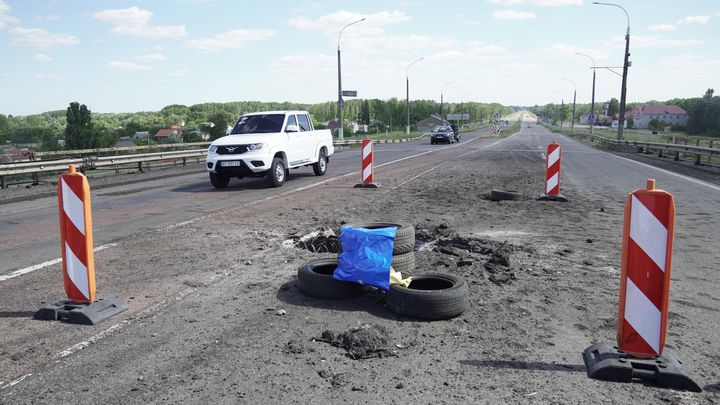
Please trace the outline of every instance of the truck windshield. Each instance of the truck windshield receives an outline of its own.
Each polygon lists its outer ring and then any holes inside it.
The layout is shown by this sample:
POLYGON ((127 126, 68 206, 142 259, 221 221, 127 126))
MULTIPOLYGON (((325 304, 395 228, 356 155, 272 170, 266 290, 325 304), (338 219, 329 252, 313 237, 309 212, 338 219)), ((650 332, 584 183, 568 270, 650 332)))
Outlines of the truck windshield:
POLYGON ((266 133, 270 133, 281 132, 285 117, 285 114, 264 114, 260 115, 254 115, 242 116, 238 121, 232 130, 230 134, 243 134, 266 133))

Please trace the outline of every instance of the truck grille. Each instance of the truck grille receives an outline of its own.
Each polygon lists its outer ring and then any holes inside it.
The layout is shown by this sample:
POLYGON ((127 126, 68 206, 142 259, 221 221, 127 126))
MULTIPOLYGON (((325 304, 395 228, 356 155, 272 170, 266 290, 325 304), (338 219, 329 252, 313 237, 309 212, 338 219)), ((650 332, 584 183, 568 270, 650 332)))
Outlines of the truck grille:
POLYGON ((216 153, 222 155, 236 155, 241 154, 247 152, 247 145, 226 145, 222 146, 218 146, 216 153))

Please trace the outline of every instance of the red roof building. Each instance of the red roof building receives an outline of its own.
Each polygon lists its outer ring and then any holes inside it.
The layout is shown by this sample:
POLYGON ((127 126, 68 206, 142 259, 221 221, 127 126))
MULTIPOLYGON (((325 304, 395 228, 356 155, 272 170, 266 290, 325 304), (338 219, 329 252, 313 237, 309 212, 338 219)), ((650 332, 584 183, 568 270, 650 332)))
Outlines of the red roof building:
POLYGON ((656 105, 648 105, 637 108, 631 111, 627 116, 633 118, 633 127, 644 129, 648 128, 650 121, 654 119, 663 122, 667 125, 678 126, 686 126, 689 117, 687 112, 679 106, 673 105, 666 105, 658 104, 656 105))

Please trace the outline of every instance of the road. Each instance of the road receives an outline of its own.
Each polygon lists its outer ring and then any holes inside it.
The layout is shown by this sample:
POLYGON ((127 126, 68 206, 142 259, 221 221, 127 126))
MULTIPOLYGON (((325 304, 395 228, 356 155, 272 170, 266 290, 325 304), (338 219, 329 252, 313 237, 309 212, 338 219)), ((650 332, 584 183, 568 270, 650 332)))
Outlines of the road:
MULTIPOLYGON (((289 402, 410 403, 440 402, 455 403, 710 403, 720 401, 720 385, 717 374, 720 309, 716 263, 720 260, 720 243, 717 239, 720 187, 592 148, 535 125, 525 125, 518 134, 500 140, 484 132, 463 136, 463 144, 437 147, 422 142, 377 146, 379 190, 356 190, 357 151, 338 152, 326 177, 298 174, 281 189, 266 189, 261 179, 233 182, 228 190, 211 190, 204 174, 100 190, 93 198, 99 245, 115 244, 96 254, 99 294, 119 297, 129 303, 129 312, 90 328, 29 319, 43 303, 62 298, 58 263, 0 282, 0 384, 0 403, 285 403, 289 402), (341 302, 321 302, 303 297, 294 286, 293 275, 298 266, 318 255, 286 246, 289 239, 323 226, 336 227, 345 222, 393 218, 412 222, 424 243, 450 238, 505 246, 512 276, 504 283, 490 282, 486 256, 429 249, 417 250, 418 271, 443 270, 463 276, 471 287, 471 308, 459 318, 438 322, 420 322, 395 316, 383 307, 381 293, 341 302), (643 187, 648 178, 675 195, 677 210, 668 346, 679 354, 705 392, 697 394, 658 389, 640 384, 611 384, 587 379, 579 352, 593 343, 613 340, 624 201, 628 192, 643 187), (340 331, 370 323, 386 328, 395 356, 357 361, 349 359, 338 349, 317 340, 324 330, 340 331), (533 199, 543 188, 544 150, 554 138, 563 145, 562 191, 570 203, 540 203, 533 199), (518 190, 527 197, 524 201, 496 203, 482 198, 492 187, 518 190), (454 254, 466 259, 462 267, 454 254)), ((11 266, 3 260, 4 274, 55 258, 53 236, 55 209, 51 198, 3 207, 2 256, 13 253, 11 266), (8 234, 22 235, 22 242, 12 241, 8 234)))
MULTIPOLYGON (((206 172, 180 177, 172 177, 92 191, 93 231, 95 246, 103 249, 111 246, 118 239, 153 229, 159 229, 188 221, 210 212, 220 212, 227 207, 261 201, 281 193, 291 193, 322 181, 339 177, 359 177, 359 151, 353 150, 339 151, 332 156, 327 177, 315 177, 310 167, 293 170, 287 184, 280 189, 269 189, 264 178, 232 179, 228 188, 220 190, 211 187, 206 172)), ((41 267, 57 263, 59 256, 59 239, 57 203, 57 197, 48 197, 39 199, 5 204, 0 205, 0 255, 3 259, 0 265, 0 277, 7 277, 41 267)), ((407 143, 381 144, 375 145, 375 163, 378 168, 378 182, 382 182, 382 165, 412 156, 436 152, 449 146, 456 147, 460 144, 431 146, 426 139, 407 143)), ((463 142, 489 136, 489 129, 465 134, 461 137, 463 142)))

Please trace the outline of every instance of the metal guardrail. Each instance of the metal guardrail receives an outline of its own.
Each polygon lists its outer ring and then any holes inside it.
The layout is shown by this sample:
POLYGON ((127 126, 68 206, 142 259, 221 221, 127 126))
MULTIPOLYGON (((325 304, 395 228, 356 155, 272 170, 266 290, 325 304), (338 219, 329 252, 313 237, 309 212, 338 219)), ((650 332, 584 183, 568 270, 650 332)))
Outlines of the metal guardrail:
MULTIPOLYGON (((75 164, 79 171, 91 170, 104 167, 118 167, 122 165, 137 164, 138 170, 143 171, 143 163, 181 159, 184 167, 188 158, 200 159, 207 154, 207 149, 176 150, 137 154, 116 154, 108 156, 95 156, 99 153, 116 153, 148 148, 148 146, 141 146, 137 147, 116 148, 34 153, 35 157, 66 155, 70 154, 74 155, 87 156, 74 158, 65 158, 54 160, 40 160, 6 163, 0 163, 0 188, 5 189, 8 185, 6 181, 7 176, 33 174, 33 183, 37 185, 37 174, 45 172, 61 172, 67 170, 69 164, 75 164)), ((363 140, 344 140, 332 142, 334 146, 346 146, 359 145, 363 140)), ((376 140, 375 143, 396 143, 405 142, 417 139, 425 135, 413 138, 376 140)), ((210 145, 208 143, 192 143, 184 146, 210 145)), ((149 148, 158 146, 154 145, 149 148)))
POLYGON ((694 156, 694 161, 697 166, 702 164, 702 157, 708 157, 708 164, 713 157, 720 157, 720 149, 714 148, 696 146, 667 143, 658 143, 634 141, 622 141, 605 138, 596 135, 582 134, 572 134, 571 136, 578 137, 587 140, 589 139, 591 143, 597 143, 601 146, 620 151, 644 153, 657 153, 658 157, 662 157, 666 154, 670 155, 674 155, 674 160, 678 161, 681 159, 680 154, 684 155, 689 154, 694 156))

